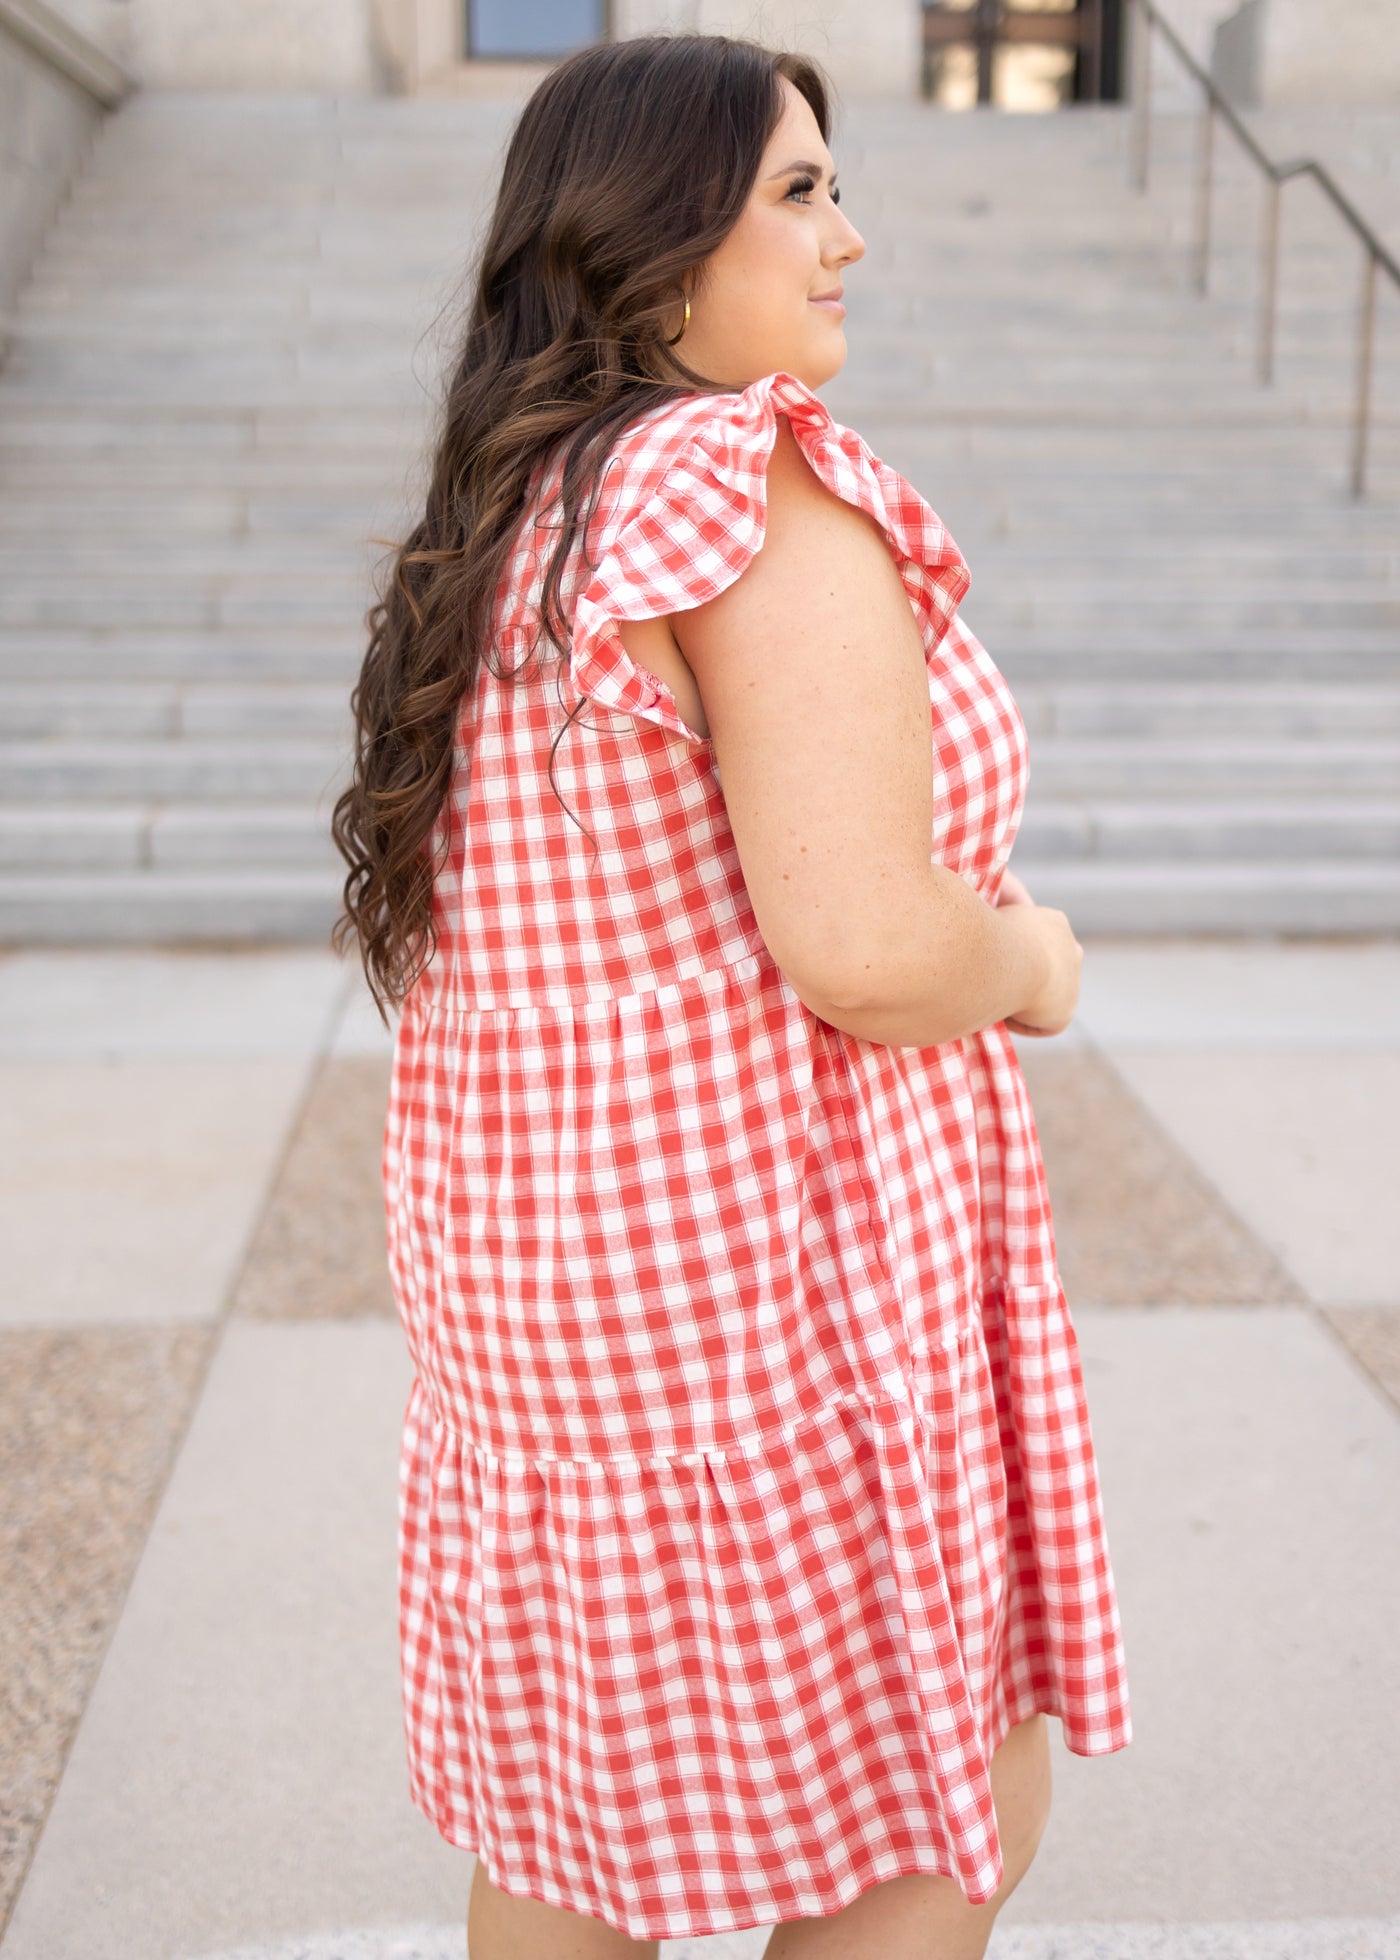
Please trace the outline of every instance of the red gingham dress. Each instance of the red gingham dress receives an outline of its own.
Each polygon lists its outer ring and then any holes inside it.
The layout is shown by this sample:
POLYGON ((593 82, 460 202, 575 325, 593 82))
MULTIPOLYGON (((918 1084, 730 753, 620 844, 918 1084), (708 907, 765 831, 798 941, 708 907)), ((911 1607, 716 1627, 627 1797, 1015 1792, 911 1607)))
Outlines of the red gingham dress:
MULTIPOLYGON (((987 1761, 1012 1724, 1044 1709, 1078 1755, 1109 1754, 1132 1739, 1124 1653, 1077 1343, 1059 1276, 1036 1125, 1005 1023, 922 1050, 853 1039, 803 1006, 759 938, 708 742, 686 726, 667 687, 628 659, 614 622, 682 611, 732 584, 764 541, 766 463, 783 413, 819 477, 883 528, 926 641, 935 807, 931 852, 993 903, 1017 828, 1028 778, 1025 729, 1004 679, 956 611, 971 582, 964 558, 929 505, 793 375, 778 371, 735 394, 690 394, 648 411, 621 435, 564 591, 571 647, 509 685, 483 667, 462 711, 454 777, 436 835, 438 950, 403 1004, 382 1155, 391 1272, 415 1371, 404 1421, 399 1500, 400 1627, 410 1795, 447 1841, 474 1851, 497 1886, 600 1919, 634 1938, 675 1939, 834 1913, 874 1883, 911 1872, 951 1874, 973 1904, 990 1899, 1004 1875, 987 1761)), ((497 601, 498 641, 510 666, 535 643, 557 462, 539 476, 497 601)))

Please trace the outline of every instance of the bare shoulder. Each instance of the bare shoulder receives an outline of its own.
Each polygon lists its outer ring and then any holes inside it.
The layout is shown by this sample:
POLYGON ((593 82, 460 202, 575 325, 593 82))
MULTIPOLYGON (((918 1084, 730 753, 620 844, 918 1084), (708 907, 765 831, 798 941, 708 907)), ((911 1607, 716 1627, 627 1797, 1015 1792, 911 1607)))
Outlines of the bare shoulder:
MULTIPOLYGON (((814 562, 824 562, 834 549, 842 566, 857 577, 879 580, 891 566, 889 547, 880 526, 868 512, 838 496, 821 478, 808 460, 787 417, 779 415, 774 445, 767 468, 765 545, 746 572, 750 593, 771 581, 790 584, 805 578, 814 562)), ((745 583, 742 577, 731 590, 735 592, 745 583)))
POLYGON ((669 618, 678 646, 699 687, 743 873, 763 939, 803 999, 816 1010, 847 988, 869 934, 884 928, 872 915, 892 891, 914 890, 927 875, 932 819, 929 679, 920 627, 884 530, 868 512, 838 496, 812 469, 784 417, 770 458, 765 542, 733 583, 713 599, 669 618))
POLYGON ((728 661, 758 643, 783 643, 799 663, 818 621, 826 629, 847 625, 859 639, 894 622, 910 627, 909 605, 887 538, 877 521, 864 509, 836 495, 808 461, 787 418, 780 415, 767 471, 764 542, 737 579, 715 598, 671 618, 681 650, 703 683, 728 661))
POLYGON ((708 701, 725 687, 725 669, 752 668, 759 647, 769 679, 779 682, 785 662, 794 686, 817 680, 818 646, 836 628, 849 658, 861 636, 871 632, 910 636, 912 629, 907 600, 881 526, 863 509, 842 499, 821 479, 805 455, 787 417, 780 414, 766 476, 764 544, 733 583, 711 601, 665 617, 619 623, 619 637, 636 663, 666 681, 687 724, 707 738, 712 731, 708 701))

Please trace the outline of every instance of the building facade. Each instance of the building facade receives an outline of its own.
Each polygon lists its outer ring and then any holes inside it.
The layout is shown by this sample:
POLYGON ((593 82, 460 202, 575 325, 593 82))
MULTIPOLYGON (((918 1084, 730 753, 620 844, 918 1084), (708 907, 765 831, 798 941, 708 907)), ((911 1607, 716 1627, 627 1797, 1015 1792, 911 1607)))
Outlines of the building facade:
MULTIPOLYGON (((357 92, 449 92, 512 86, 512 69, 529 68, 594 39, 670 30, 732 32, 810 51, 825 63, 843 94, 917 96, 921 82, 922 10, 918 0, 237 0, 49 0, 53 8, 99 42, 147 86, 322 89, 357 92)), ((1315 106, 1400 104, 1400 0, 1192 0, 1163 0, 1164 11, 1201 60, 1232 80, 1244 101, 1315 106)), ((1125 0, 999 0, 1004 11, 1060 16, 1093 7, 1122 8, 1125 0)), ((973 55, 948 55, 941 98, 952 107, 977 98, 966 82, 973 55)), ((1007 84, 1002 107, 1047 107, 1070 94, 1063 86, 1015 89, 1007 84)), ((1027 53, 1006 74, 1042 72, 1049 84, 1064 67, 1043 50, 1038 60, 1027 53)), ((976 14, 980 0, 943 0, 942 10, 976 14)), ((1175 85, 1164 65, 1157 87, 1169 97, 1175 85)), ((1132 14, 1124 23, 1124 75, 1132 14)))

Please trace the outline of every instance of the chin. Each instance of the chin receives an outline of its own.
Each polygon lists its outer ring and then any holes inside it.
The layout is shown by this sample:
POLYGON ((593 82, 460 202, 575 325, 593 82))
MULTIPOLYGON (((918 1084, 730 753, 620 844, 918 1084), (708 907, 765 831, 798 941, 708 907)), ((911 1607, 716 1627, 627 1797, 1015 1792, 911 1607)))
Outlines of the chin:
POLYGON ((810 387, 817 388, 834 377, 845 366, 846 350, 843 338, 840 345, 835 351, 828 347, 804 363, 801 369, 792 370, 810 387))

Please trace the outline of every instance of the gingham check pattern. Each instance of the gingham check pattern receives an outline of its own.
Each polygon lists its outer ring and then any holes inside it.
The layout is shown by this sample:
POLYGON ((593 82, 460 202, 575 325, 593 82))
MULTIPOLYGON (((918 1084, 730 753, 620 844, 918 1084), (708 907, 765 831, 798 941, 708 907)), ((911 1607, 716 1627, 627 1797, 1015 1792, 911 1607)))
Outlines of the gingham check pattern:
POLYGON ((1012 1723, 1046 1709, 1076 1754, 1111 1753, 1132 1738, 1123 1650, 1077 1343, 1060 1282, 1035 1122, 1005 1025, 923 1051, 857 1041, 810 1014, 767 954, 747 899, 710 745, 684 725, 668 688, 628 660, 614 623, 696 605, 734 581, 764 539, 766 463, 783 413, 820 477, 884 528, 926 640, 936 814, 930 850, 993 902, 1020 818, 1028 766, 1024 726, 1003 678, 956 611, 970 584, 966 563, 930 506, 792 375, 780 371, 737 393, 664 403, 624 432, 565 593, 573 630, 568 659, 529 659, 558 465, 539 479, 498 604, 500 647, 522 657, 513 685, 483 670, 462 715, 454 785, 439 825, 438 953, 404 1005, 382 1154, 392 1276, 416 1373, 405 1416, 400 1491, 400 1621, 410 1793, 447 1840, 476 1852, 498 1886, 602 1919, 633 1937, 673 1939, 832 1913, 875 1882, 910 1871, 952 1874, 972 1903, 987 1900, 1004 1875, 987 1760, 1012 1723))

